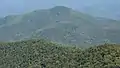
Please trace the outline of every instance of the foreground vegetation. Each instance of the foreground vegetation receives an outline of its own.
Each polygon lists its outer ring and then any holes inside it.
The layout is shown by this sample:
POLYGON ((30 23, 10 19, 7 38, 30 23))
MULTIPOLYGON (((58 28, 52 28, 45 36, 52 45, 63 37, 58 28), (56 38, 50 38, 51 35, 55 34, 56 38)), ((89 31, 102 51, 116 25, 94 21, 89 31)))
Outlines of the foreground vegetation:
POLYGON ((48 42, 44 40, 40 39, 42 40, 32 40, 16 42, 4 43, 0 43, 0 68, 118 68, 115 66, 120 66, 120 47, 119 45, 111 44, 107 44, 99 46, 92 47, 84 50, 80 49, 82 48, 74 47, 70 47, 66 46, 66 47, 60 44, 57 44, 52 42, 48 42))

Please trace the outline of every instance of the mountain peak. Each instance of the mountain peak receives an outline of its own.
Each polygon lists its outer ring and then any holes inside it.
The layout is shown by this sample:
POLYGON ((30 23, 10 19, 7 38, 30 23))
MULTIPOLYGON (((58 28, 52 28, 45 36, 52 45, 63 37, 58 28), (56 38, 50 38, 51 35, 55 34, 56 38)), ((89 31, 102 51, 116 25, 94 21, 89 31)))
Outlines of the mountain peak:
POLYGON ((71 9, 65 6, 56 6, 50 9, 71 9))
POLYGON ((70 17, 71 11, 71 9, 67 7, 63 6, 56 6, 50 9, 50 11, 51 17, 52 15, 54 19, 61 20, 66 20, 70 17))
POLYGON ((69 13, 70 12, 70 8, 63 6, 56 6, 50 9, 50 11, 54 13, 58 12, 62 12, 63 13, 64 12, 69 13))

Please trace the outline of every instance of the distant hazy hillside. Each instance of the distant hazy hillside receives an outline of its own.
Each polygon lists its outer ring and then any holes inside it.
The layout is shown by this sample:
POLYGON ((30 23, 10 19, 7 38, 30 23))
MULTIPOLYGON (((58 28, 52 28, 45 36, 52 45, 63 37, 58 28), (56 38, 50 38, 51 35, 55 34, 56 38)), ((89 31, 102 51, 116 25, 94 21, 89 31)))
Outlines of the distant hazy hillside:
POLYGON ((65 45, 53 43, 54 42, 50 42, 43 40, 27 40, 29 41, 14 42, 0 43, 0 68, 119 68, 120 66, 120 46, 118 45, 111 44, 107 44, 99 46, 97 46, 86 49, 85 50, 77 47, 70 47, 65 45))
POLYGON ((85 2, 88 2, 88 6, 83 7, 83 9, 80 9, 85 13, 87 13, 94 16, 100 17, 104 17, 113 19, 120 20, 120 9, 119 8, 120 4, 120 0, 94 0, 90 1, 86 0, 85 2), (90 5, 89 6, 89 4, 90 4, 90 5))
POLYGON ((21 15, 7 16, 5 18, 1 18, 0 21, 0 41, 12 41, 16 40, 34 38, 38 38, 40 37, 49 39, 53 41, 56 41, 61 43, 72 44, 95 44, 102 43, 109 38, 110 42, 119 43, 120 41, 120 22, 115 20, 108 19, 102 18, 95 18, 89 15, 79 12, 63 6, 57 6, 49 9, 38 10, 24 14, 21 15))

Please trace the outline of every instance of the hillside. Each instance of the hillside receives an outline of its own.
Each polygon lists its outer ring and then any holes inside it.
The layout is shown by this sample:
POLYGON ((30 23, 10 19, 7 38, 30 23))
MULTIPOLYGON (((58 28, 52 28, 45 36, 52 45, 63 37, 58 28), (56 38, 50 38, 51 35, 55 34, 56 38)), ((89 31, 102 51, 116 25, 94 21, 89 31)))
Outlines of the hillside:
POLYGON ((119 68, 120 64, 120 46, 116 44, 104 44, 104 45, 93 47, 91 47, 87 49, 82 52, 81 57, 79 60, 79 61, 82 65, 80 66, 83 68, 119 68))
POLYGON ((57 6, 49 9, 45 9, 37 10, 24 14, 18 15, 13 15, 7 16, 3 18, 0 19, 0 41, 14 41, 27 39, 32 38, 37 38, 41 37, 42 38, 51 40, 57 42, 67 44, 77 44, 86 45, 86 47, 91 44, 93 45, 103 43, 107 40, 111 42, 112 43, 119 43, 120 41, 119 34, 120 36, 120 21, 103 18, 96 18, 86 14, 76 11, 71 8, 66 7, 62 6, 57 6))
POLYGON ((119 65, 120 67, 120 47, 119 45, 111 44, 107 44, 99 46, 91 47, 85 50, 77 47, 67 46, 60 44, 56 44, 56 43, 44 40, 40 39, 42 40, 32 40, 17 42, 12 42, 0 43, 0 68, 118 68, 119 65))
POLYGON ((59 68, 63 67, 67 68, 72 67, 76 67, 76 63, 74 59, 79 52, 80 54, 81 50, 79 48, 71 47, 68 48, 68 47, 61 46, 61 45, 50 42, 46 42, 45 40, 30 40, 26 41, 17 42, 7 43, 1 43, 0 46, 0 68, 17 68, 15 67, 24 68, 43 68, 42 66, 46 65, 46 68, 59 68), (74 57, 71 57, 72 56, 74 57))

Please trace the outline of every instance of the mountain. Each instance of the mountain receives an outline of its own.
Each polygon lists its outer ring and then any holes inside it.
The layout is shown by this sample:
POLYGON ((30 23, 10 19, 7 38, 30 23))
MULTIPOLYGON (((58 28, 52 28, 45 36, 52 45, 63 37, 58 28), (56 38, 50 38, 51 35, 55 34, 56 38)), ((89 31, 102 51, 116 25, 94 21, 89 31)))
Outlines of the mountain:
POLYGON ((0 45, 0 68, 34 68, 119 68, 120 66, 120 45, 112 44, 103 44, 105 45, 91 47, 87 49, 82 49, 78 47, 68 46, 61 44, 56 44, 56 43, 41 39, 39 40, 34 39, 34 40, 21 41, 17 42, 1 42, 0 45))
POLYGON ((12 41, 23 40, 33 38, 42 38, 51 40, 57 42, 67 44, 86 44, 84 45, 96 44, 105 43, 103 42, 109 41, 112 43, 119 43, 120 41, 119 37, 120 33, 120 21, 109 19, 98 17, 93 17, 87 14, 82 13, 78 11, 76 11, 71 8, 70 8, 63 6, 56 6, 54 7, 49 9, 35 10, 35 11, 24 14, 18 15, 9 15, 5 17, 0 19, 0 41, 12 41))

